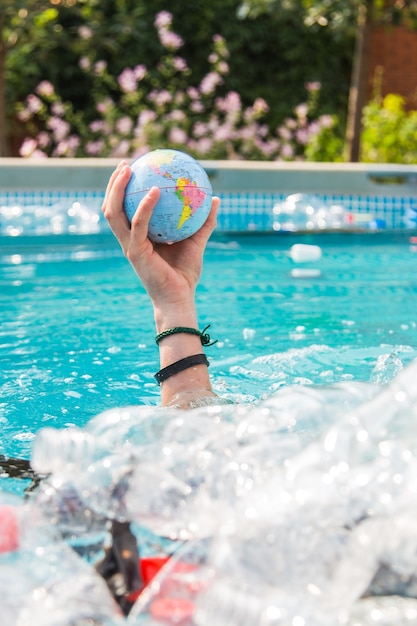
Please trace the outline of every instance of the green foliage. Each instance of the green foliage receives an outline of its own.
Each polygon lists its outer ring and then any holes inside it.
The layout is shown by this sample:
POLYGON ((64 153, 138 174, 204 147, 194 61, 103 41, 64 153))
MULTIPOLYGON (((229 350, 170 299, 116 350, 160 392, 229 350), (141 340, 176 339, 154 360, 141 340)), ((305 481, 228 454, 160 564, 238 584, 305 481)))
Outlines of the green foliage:
POLYGON ((366 162, 417 164, 417 110, 406 111, 404 98, 396 94, 388 94, 384 98, 376 97, 363 109, 363 130, 361 140, 361 161, 366 162))
POLYGON ((117 98, 117 89, 107 77, 116 77, 125 69, 145 64, 155 79, 165 53, 155 33, 153 23, 158 12, 166 10, 173 14, 173 27, 185 42, 181 50, 196 84, 211 70, 207 59, 213 35, 223 35, 230 52, 228 62, 230 69, 218 91, 220 97, 233 90, 239 94, 243 107, 249 107, 258 97, 269 103, 265 120, 272 132, 305 96, 304 85, 307 81, 318 81, 322 84, 319 115, 326 113, 336 114, 343 124, 349 86, 354 37, 352 33, 343 34, 324 28, 314 29, 304 23, 298 0, 272 15, 238 19, 239 0, 135 0, 70 0, 29 0, 25 2, 5 0, 8 7, 4 29, 8 42, 6 66, 7 98, 11 120, 15 101, 23 102, 42 80, 50 81, 62 101, 70 103, 73 111, 81 111, 89 122, 95 120, 98 91, 107 91, 110 97, 117 98), (88 58, 90 65, 105 61, 106 71, 102 85, 79 66, 82 58, 88 58), (90 34, 85 38, 86 28, 90 34))
MULTIPOLYGON (((163 49, 158 66, 149 68, 143 64, 125 68, 117 77, 109 73, 106 60, 92 61, 93 56, 80 58, 80 64, 92 84, 91 96, 95 112, 92 121, 82 110, 76 110, 72 102, 63 100, 50 81, 42 80, 24 102, 17 106, 18 117, 24 123, 29 134, 20 148, 20 155, 34 157, 105 156, 130 158, 162 146, 185 150, 198 158, 263 160, 304 158, 305 149, 318 133, 333 126, 335 121, 328 115, 318 115, 320 84, 316 82, 306 83, 307 102, 298 104, 280 126, 271 130, 265 122, 269 104, 259 97, 249 106, 244 106, 240 96, 235 90, 222 95, 221 90, 229 71, 229 52, 224 39, 219 35, 214 35, 208 58, 209 70, 202 80, 194 84, 192 72, 178 52, 185 42, 172 29, 172 15, 165 10, 156 15, 154 26, 163 49)), ((92 38, 91 29, 83 33, 84 38, 92 38)))
POLYGON ((396 2, 389 0, 242 0, 239 10, 240 16, 256 18, 264 14, 272 15, 296 7, 302 16, 303 21, 307 26, 316 28, 327 27, 341 33, 356 27, 359 8, 364 6, 372 15, 372 20, 397 25, 401 23, 413 28, 417 28, 417 0, 403 0, 396 2))
POLYGON ((341 134, 337 119, 333 119, 333 127, 324 128, 317 134, 312 136, 306 147, 304 155, 307 161, 316 162, 344 162, 344 138, 341 134))

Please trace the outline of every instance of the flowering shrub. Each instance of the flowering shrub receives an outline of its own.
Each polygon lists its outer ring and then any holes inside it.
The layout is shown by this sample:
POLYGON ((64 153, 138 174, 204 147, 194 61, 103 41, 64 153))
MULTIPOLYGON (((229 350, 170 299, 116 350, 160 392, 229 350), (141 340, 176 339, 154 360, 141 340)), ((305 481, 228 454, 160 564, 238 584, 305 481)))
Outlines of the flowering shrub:
POLYGON ((361 160, 365 162, 394 163, 413 164, 417 163, 417 110, 406 111, 405 102, 402 96, 395 94, 389 94, 382 98, 377 95, 363 110, 363 130, 361 138, 361 160))
MULTIPOLYGON (((181 37, 172 30, 172 15, 165 10, 156 15, 155 28, 164 52, 157 67, 150 69, 143 64, 125 68, 117 77, 111 75, 104 60, 93 62, 86 56, 79 59, 80 68, 91 77, 96 119, 87 120, 83 112, 74 110, 71 102, 63 102, 50 82, 43 81, 18 109, 18 115, 30 134, 22 143, 20 154, 25 157, 74 157, 89 156, 135 158, 148 151, 160 147, 167 147, 183 150, 199 158, 230 159, 285 160, 303 159, 308 145, 335 124, 334 117, 322 116, 312 120, 320 88, 319 82, 306 84, 308 101, 296 106, 293 117, 287 118, 277 129, 271 129, 267 122, 268 104, 261 98, 257 98, 251 106, 244 107, 239 94, 234 91, 224 92, 222 88, 229 70, 228 61, 229 55, 225 40, 219 35, 214 36, 208 60, 211 68, 198 85, 191 85, 191 73, 186 61, 178 52, 183 44, 181 37)), ((88 28, 82 26, 78 35, 85 40, 91 36, 88 28)))

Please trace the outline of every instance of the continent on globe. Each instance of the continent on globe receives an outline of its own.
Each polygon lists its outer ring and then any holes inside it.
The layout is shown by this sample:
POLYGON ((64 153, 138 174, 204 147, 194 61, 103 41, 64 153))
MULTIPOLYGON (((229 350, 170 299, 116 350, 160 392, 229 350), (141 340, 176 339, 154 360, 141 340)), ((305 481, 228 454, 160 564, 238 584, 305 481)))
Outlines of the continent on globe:
POLYGON ((132 175, 125 192, 124 208, 130 222, 141 200, 151 187, 156 186, 160 189, 160 198, 154 209, 149 225, 148 236, 152 241, 164 243, 172 243, 180 241, 189 237, 199 230, 206 220, 211 208, 211 202, 213 193, 209 178, 203 167, 192 157, 184 152, 168 149, 158 149, 150 152, 140 157, 131 165, 132 175))

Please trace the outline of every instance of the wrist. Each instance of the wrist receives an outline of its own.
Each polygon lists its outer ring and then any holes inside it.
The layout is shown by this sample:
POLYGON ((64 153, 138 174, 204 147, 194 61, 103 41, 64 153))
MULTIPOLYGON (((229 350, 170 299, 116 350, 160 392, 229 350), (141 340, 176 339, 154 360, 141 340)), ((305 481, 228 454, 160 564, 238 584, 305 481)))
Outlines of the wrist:
POLYGON ((183 326, 198 329, 198 321, 196 307, 193 299, 183 301, 161 308, 155 305, 154 306, 154 317, 156 334, 158 334, 170 328, 178 326, 183 326))

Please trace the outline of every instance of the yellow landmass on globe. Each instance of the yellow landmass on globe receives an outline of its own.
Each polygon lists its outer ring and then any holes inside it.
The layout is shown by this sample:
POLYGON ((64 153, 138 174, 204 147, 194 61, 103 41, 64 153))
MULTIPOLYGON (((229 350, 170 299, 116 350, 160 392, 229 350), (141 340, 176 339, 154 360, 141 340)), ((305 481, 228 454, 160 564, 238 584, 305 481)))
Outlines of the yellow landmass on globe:
POLYGON ((196 182, 184 177, 179 177, 176 182, 176 194, 183 204, 183 208, 177 228, 179 230, 183 225, 196 211, 202 204, 206 196, 204 190, 197 186, 196 182))
POLYGON ((157 150, 150 153, 147 158, 147 165, 153 169, 156 173, 164 176, 165 177, 172 178, 172 175, 166 173, 161 171, 160 167, 164 165, 169 165, 172 163, 174 156, 174 151, 164 150, 159 151, 157 150))

